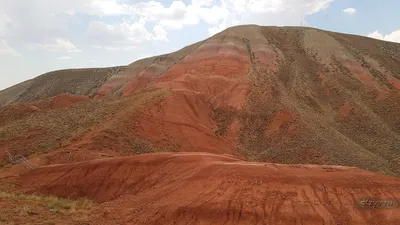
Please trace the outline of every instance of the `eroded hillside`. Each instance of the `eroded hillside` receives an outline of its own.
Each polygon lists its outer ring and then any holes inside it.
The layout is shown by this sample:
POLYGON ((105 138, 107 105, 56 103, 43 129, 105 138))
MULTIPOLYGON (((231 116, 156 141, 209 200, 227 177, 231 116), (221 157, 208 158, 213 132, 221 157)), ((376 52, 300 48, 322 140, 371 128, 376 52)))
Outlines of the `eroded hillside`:
MULTIPOLYGON (((96 160, 64 165, 45 166, 26 173, 15 179, 20 191, 30 195, 53 195, 69 199, 90 198, 95 204, 85 211, 70 211, 71 219, 69 224, 82 224, 82 214, 87 215, 86 220, 93 224, 258 224, 390 224, 397 224, 400 219, 397 202, 389 207, 366 204, 362 199, 386 199, 393 201, 400 196, 400 179, 373 173, 354 168, 337 166, 291 165, 246 162, 232 156, 203 153, 155 153, 135 156, 96 160)), ((54 215, 42 210, 43 219, 59 222, 67 212, 61 211, 54 215)), ((33 214, 32 219, 38 219, 33 214)))
POLYGON ((5 155, 5 151, 28 156, 40 165, 74 162, 102 157, 106 155, 127 155, 147 152, 170 151, 224 153, 240 156, 249 160, 279 163, 330 164, 350 166, 398 176, 400 169, 400 45, 358 36, 335 33, 304 27, 278 27, 238 26, 226 30, 208 39, 173 53, 141 60, 124 67, 108 69, 98 73, 91 70, 67 71, 50 73, 0 92, 0 148, 0 156, 5 155), (53 101, 68 101, 60 107, 53 101))

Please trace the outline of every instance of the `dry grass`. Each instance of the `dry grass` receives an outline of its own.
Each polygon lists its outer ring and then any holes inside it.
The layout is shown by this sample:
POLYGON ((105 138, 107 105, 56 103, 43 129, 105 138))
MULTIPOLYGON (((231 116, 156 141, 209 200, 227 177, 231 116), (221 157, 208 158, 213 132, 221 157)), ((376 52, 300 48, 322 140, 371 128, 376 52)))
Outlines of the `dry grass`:
MULTIPOLYGON (((85 137, 87 133, 97 130, 98 136, 92 137, 94 145, 103 146, 123 152, 148 152, 161 151, 160 148, 153 147, 150 143, 144 144, 145 141, 129 135, 134 135, 135 120, 140 116, 136 112, 147 105, 157 104, 170 94, 169 89, 158 89, 138 93, 134 95, 122 99, 118 98, 113 98, 77 103, 68 108, 56 109, 48 109, 20 119, 11 121, 1 126, 0 127, 0 145, 4 145, 12 143, 12 148, 8 150, 13 153, 28 156, 40 154, 48 152, 58 148, 67 147, 76 140, 81 137, 85 137), (111 143, 107 138, 110 134, 115 146, 106 146, 111 143), (107 137, 101 136, 106 133, 107 137)), ((9 164, 3 158, 2 165, 9 164)))
POLYGON ((26 85, 18 85, 2 91, 0 93, 0 98, 12 98, 2 100, 2 102, 10 103, 34 101, 51 97, 63 94, 83 95, 84 96, 92 97, 97 93, 101 86, 103 84, 112 76, 123 72, 125 68, 123 65, 119 67, 101 68, 75 69, 61 70, 46 73, 33 79, 26 85))
MULTIPOLYGON (((368 88, 354 77, 347 69, 332 56, 326 59, 331 64, 323 65, 318 59, 325 54, 333 54, 322 49, 310 51, 302 45, 305 32, 309 29, 291 28, 265 28, 263 35, 269 42, 272 49, 277 49, 283 53, 284 57, 278 59, 280 70, 276 73, 260 69, 257 62, 253 62, 253 70, 249 76, 253 84, 246 109, 238 113, 242 125, 240 135, 240 152, 250 160, 283 163, 297 163, 330 164, 352 166, 356 166, 364 169, 391 175, 400 174, 400 150, 399 117, 394 114, 399 114, 400 110, 399 92, 395 92, 387 98, 379 102, 374 101, 374 96, 368 88), (273 120, 275 113, 281 110, 297 114, 296 125, 296 132, 289 133, 286 126, 282 126, 278 132, 272 135, 267 135, 266 130, 273 120), (353 109, 347 117, 338 115, 339 108, 348 101, 353 109), (322 72, 326 77, 323 82, 318 76, 322 72)), ((333 43, 339 46, 344 46, 345 51, 357 59, 361 58, 360 50, 376 56, 376 60, 381 62, 398 74, 400 70, 399 63, 395 64, 392 57, 387 55, 388 49, 385 43, 373 40, 344 35, 334 34, 333 43), (382 50, 376 45, 383 45, 382 50)), ((370 73, 380 81, 384 76, 376 71, 370 73)), ((322 38, 311 43, 324 43, 322 38)), ((400 45, 390 44, 397 49, 400 45)), ((387 85, 386 81, 381 85, 387 85)))
POLYGON ((232 108, 219 108, 214 111, 213 118, 212 118, 216 123, 217 127, 215 133, 218 136, 225 136, 229 127, 232 123, 233 122, 237 112, 236 113, 236 109, 232 108))
POLYGON ((2 182, 0 185, 0 192, 6 193, 10 193, 14 191, 16 187, 16 185, 12 183, 7 183, 3 181, 2 182))
POLYGON ((4 192, 0 192, 0 198, 17 199, 25 200, 34 201, 39 203, 50 211, 55 212, 76 212, 82 210, 87 210, 91 208, 93 204, 91 201, 85 198, 85 199, 72 200, 60 198, 52 196, 45 196, 29 195, 12 193, 4 192))
POLYGON ((94 206, 93 202, 87 199, 82 199, 72 200, 60 198, 52 196, 43 196, 19 194, 6 192, 0 192, 0 223, 3 224, 75 224, 87 224, 90 222, 91 212, 94 206))

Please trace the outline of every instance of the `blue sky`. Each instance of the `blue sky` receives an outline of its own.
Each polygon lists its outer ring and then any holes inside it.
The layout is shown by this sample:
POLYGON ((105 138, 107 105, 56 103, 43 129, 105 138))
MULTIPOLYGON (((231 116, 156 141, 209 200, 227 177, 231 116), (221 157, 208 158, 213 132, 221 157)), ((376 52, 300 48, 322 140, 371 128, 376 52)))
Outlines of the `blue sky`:
POLYGON ((0 0, 0 90, 52 70, 68 68, 95 67, 102 67, 128 64, 140 58, 171 52, 206 38, 228 27, 241 24, 250 24, 286 26, 300 25, 301 20, 308 26, 339 32, 362 35, 393 42, 400 42, 400 1, 392 0, 225 0, 188 0, 178 1, 156 0, 150 1, 141 0, 0 0))

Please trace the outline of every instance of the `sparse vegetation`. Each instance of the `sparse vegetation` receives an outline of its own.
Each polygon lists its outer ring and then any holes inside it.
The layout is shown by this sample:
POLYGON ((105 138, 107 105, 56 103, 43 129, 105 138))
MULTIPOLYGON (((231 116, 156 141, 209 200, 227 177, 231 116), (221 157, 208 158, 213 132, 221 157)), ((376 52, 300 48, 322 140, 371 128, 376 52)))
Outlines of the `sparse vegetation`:
MULTIPOLYGON (((81 210, 89 210, 93 203, 89 200, 85 198, 84 199, 72 200, 61 198, 60 198, 53 196, 47 196, 29 195, 12 193, 4 192, 0 192, 0 198, 16 199, 27 200, 31 200, 39 203, 43 206, 47 208, 49 210, 53 212, 58 212, 65 211, 63 212, 71 211, 75 212, 81 210)), ((28 207, 27 210, 29 209, 28 207)))
MULTIPOLYGON (((400 79, 399 45, 356 36, 333 33, 310 28, 254 27, 236 27, 228 34, 221 33, 210 41, 224 45, 227 41, 235 47, 243 60, 249 57, 249 73, 237 78, 249 81, 251 87, 247 96, 246 107, 238 111, 227 108, 216 109, 212 115, 203 115, 208 120, 212 119, 217 123, 212 132, 219 138, 224 139, 232 122, 239 121, 238 149, 248 160, 282 163, 308 163, 345 165, 388 174, 400 174, 400 119, 399 89, 392 84, 391 79, 400 79), (347 116, 337 113, 345 103, 351 108, 347 116), (287 122, 284 116, 277 115, 278 111, 296 116, 287 122), (374 99, 381 94, 379 101, 374 99)), ((21 85, 22 91, 15 87, 0 93, 4 95, 11 94, 10 99, 16 102, 30 101, 64 93, 93 96, 112 74, 124 77, 112 93, 104 98, 77 103, 62 109, 37 110, 28 106, 11 108, 0 108, 0 144, 15 154, 29 156, 64 148, 64 150, 89 148, 129 154, 182 150, 184 140, 172 140, 167 137, 158 141, 142 139, 137 133, 137 121, 141 119, 140 111, 146 107, 163 110, 159 105, 171 92, 167 89, 149 89, 147 84, 176 64, 190 53, 194 60, 197 53, 193 51, 203 43, 197 43, 174 53, 140 60, 125 67, 119 68, 53 71, 21 85), (148 88, 137 90, 134 86, 135 93, 122 98, 120 94, 125 93, 125 82, 129 83, 144 70, 150 74, 140 86, 148 88), (64 81, 61 89, 57 79, 64 81)), ((190 79, 178 82, 192 85, 195 92, 201 95, 206 94, 196 87, 204 86, 200 72, 213 64, 212 75, 222 76, 225 65, 223 59, 210 58, 206 65, 185 63, 179 72, 198 71, 199 75, 193 83, 190 79)), ((202 113, 195 112, 191 117, 203 117, 202 113)), ((215 98, 226 98, 210 91, 215 98)), ((228 57, 236 57, 236 52, 228 57)), ((0 165, 8 164, 3 160, 0 165)), ((166 115, 170 112, 160 112, 166 115)))
MULTIPOLYGON (((130 152, 134 148, 138 147, 137 142, 132 147, 132 142, 133 138, 127 137, 125 132, 132 133, 134 127, 135 121, 140 115, 137 115, 137 111, 147 105, 156 104, 170 94, 169 89, 158 89, 139 93, 122 99, 113 98, 77 103, 68 108, 44 110, 33 115, 25 117, 21 119, 12 121, 4 126, 0 126, 0 145, 7 143, 14 143, 13 148, 9 150, 15 154, 20 154, 26 156, 48 152, 52 150, 70 145, 72 141, 83 136, 97 127, 102 126, 104 132, 114 133, 120 136, 114 136, 123 143, 117 143, 116 150, 130 152), (124 120, 111 120, 115 115, 119 115, 124 120), (104 125, 104 121, 111 121, 109 122, 104 125)), ((102 146, 104 141, 106 141, 104 137, 99 137, 93 136, 94 143, 102 146)), ((0 165, 4 165, 8 164, 3 157, 0 165)), ((138 152, 144 151, 148 152, 153 150, 138 149, 138 152)), ((155 151, 159 151, 159 148, 151 147, 155 151)))
POLYGON ((214 111, 213 120, 216 122, 217 126, 215 133, 218 136, 225 136, 229 127, 232 123, 234 119, 236 114, 236 110, 233 108, 220 108, 214 111))
POLYGON ((122 73, 126 66, 118 66, 120 67, 100 68, 76 69, 59 70, 46 73, 30 81, 28 85, 15 86, 9 89, 4 90, 0 96, 0 105, 4 102, 10 104, 10 103, 34 101, 51 97, 63 94, 69 94, 93 97, 95 93, 97 93, 103 83, 108 80, 111 76, 122 73), (10 93, 18 93, 17 97, 10 93))
POLYGON ((0 224, 20 224, 22 223, 27 224, 28 220, 30 224, 87 224, 90 220, 90 213, 94 206, 94 203, 86 198, 74 200, 67 199, 50 196, 27 195, 0 191, 0 224))

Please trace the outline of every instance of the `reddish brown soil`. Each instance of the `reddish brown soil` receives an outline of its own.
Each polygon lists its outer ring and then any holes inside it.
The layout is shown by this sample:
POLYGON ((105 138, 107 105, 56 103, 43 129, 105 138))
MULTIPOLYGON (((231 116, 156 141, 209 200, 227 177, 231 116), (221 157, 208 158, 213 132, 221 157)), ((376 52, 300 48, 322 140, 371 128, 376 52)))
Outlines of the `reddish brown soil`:
MULTIPOLYGON (((72 151, 70 162, 91 159, 104 152, 111 151, 122 155, 164 151, 207 152, 239 155, 252 160, 285 163, 323 163, 328 162, 341 165, 357 166, 364 169, 389 174, 400 174, 400 161, 391 159, 400 157, 400 120, 398 116, 400 102, 398 84, 400 67, 398 45, 364 38, 306 28, 289 28, 246 26, 241 26, 228 29, 208 39, 172 53, 137 61, 125 67, 98 70, 99 77, 95 77, 92 70, 72 70, 69 76, 63 71, 46 74, 31 82, 22 84, 0 94, 1 102, 16 102, 12 105, 0 106, 0 144, 4 155, 4 149, 27 156, 52 151, 72 151), (318 149, 325 161, 305 161, 301 154, 309 149, 318 149), (72 86, 68 87, 51 86, 44 90, 46 82, 56 80, 72 86), (52 97, 33 102, 18 103, 25 100, 36 99, 35 95, 52 97), (23 137, 35 130, 41 130, 41 135, 23 137), (76 93, 58 95, 62 89, 64 93, 76 93), (157 91, 164 94, 153 95, 157 91), (89 71, 91 76, 84 77, 89 71)), ((61 153, 59 161, 55 155, 49 162, 66 162, 61 153)))
POLYGON ((131 157, 99 160, 67 165, 59 165, 43 167, 24 174, 19 179, 24 190, 28 193, 44 194, 70 198, 87 197, 101 203, 94 211, 92 220, 99 224, 124 224, 128 223, 139 224, 255 224, 261 223, 272 224, 396 224, 400 219, 399 209, 359 209, 356 201, 362 197, 394 199, 400 197, 400 179, 376 174, 355 168, 334 166, 291 165, 252 163, 241 161, 237 158, 225 155, 215 155, 204 153, 182 153, 176 154, 166 153, 164 154, 149 154, 131 157))
POLYGON ((81 210, 79 211, 74 208, 69 210, 62 209, 62 211, 58 211, 53 209, 49 206, 44 206, 42 202, 28 199, 8 198, 0 198, 0 224, 6 224, 4 225, 13 224, 60 224, 67 225, 86 224, 90 224, 89 217, 91 213, 90 210, 81 210))
POLYGON ((231 143, 236 146, 239 144, 239 137, 238 139, 240 132, 240 125, 239 121, 234 121, 229 127, 226 137, 226 140, 230 143, 231 143))
MULTIPOLYGON (((245 45, 233 37, 222 36, 223 40, 228 41, 239 42, 235 45, 220 43, 216 41, 209 41, 187 56, 183 61, 166 72, 151 85, 157 88, 169 88, 173 89, 173 94, 160 105, 144 111, 138 126, 137 135, 145 139, 149 139, 159 143, 166 141, 177 145, 179 151, 194 151, 220 153, 234 153, 235 144, 223 138, 217 137, 215 133, 216 124, 212 119, 213 110, 218 108, 229 107, 240 110, 246 105, 246 100, 250 87, 250 82, 246 79, 250 66, 250 62, 245 45)), ((236 132, 230 132, 230 140, 235 139, 236 132)))
POLYGON ((40 111, 40 109, 36 106, 29 104, 14 104, 16 105, 12 105, 0 107, 0 124, 6 124, 6 123, 20 119, 30 115, 36 112, 40 111))
POLYGON ((343 64, 347 67, 356 78, 367 85, 374 87, 377 84, 375 84, 373 76, 370 74, 363 68, 361 66, 358 62, 345 59, 347 60, 343 60, 343 64))
POLYGON ((390 82, 395 88, 400 89, 400 80, 395 78, 391 78, 393 79, 390 79, 390 82))
POLYGON ((31 114, 42 110, 68 107, 78 102, 89 101, 89 98, 84 96, 66 95, 60 95, 51 98, 38 101, 29 103, 16 104, 0 107, 0 124, 20 119, 27 116, 31 115, 31 114))
POLYGON ((276 113, 271 124, 270 123, 267 129, 267 135, 271 135, 277 132, 285 125, 289 125, 287 129, 291 131, 295 130, 296 126, 292 123, 296 120, 296 115, 293 113, 281 111, 280 111, 276 113))
POLYGON ((375 100, 377 101, 381 100, 385 98, 392 93, 391 92, 390 90, 385 90, 383 91, 378 91, 376 95, 375 100))
POLYGON ((246 79, 250 69, 250 59, 244 43, 234 37, 221 36, 221 40, 228 42, 227 44, 223 43, 213 43, 217 41, 208 41, 192 53, 186 57, 182 63, 173 67, 156 80, 153 86, 160 88, 171 88, 178 91, 182 89, 195 92, 198 95, 204 95, 205 99, 214 109, 222 107, 232 107, 240 109, 244 107, 246 102, 246 98, 249 92, 250 82, 246 79), (235 45, 229 43, 230 38, 232 42, 236 42, 235 45))
POLYGON ((70 106, 75 103, 84 101, 88 101, 89 99, 88 97, 82 96, 64 95, 60 95, 55 97, 51 100, 51 106, 54 108, 62 108, 70 106))
POLYGON ((254 57, 257 58, 260 63, 260 67, 268 70, 275 71, 275 73, 278 69, 277 61, 278 57, 277 53, 268 47, 269 46, 262 45, 258 48, 255 48, 254 53, 254 57))
POLYGON ((86 196, 102 202, 92 219, 96 222, 119 224, 157 224, 190 223, 217 224, 221 223, 268 224, 322 223, 329 224, 394 224, 399 218, 396 210, 361 210, 354 208, 354 198, 362 195, 398 197, 398 179, 363 171, 355 167, 383 174, 399 176, 400 172, 400 45, 352 35, 341 34, 301 27, 263 27, 251 25, 230 28, 208 39, 172 53, 137 61, 127 66, 114 68, 69 70, 52 72, 0 92, 0 178, 19 179, 24 189, 33 192, 71 197, 86 196), (6 157, 6 152, 23 155, 42 168, 27 173, 21 165, 12 166, 6 157), (89 160, 157 152, 192 152, 183 154, 168 153, 84 162, 89 160), (254 164, 243 162, 237 158, 281 164, 254 164), (296 164, 342 165, 346 167, 302 166, 296 164), (236 155, 230 156, 199 154, 193 152, 236 155), (361 188, 358 193, 348 192, 349 188, 361 188), (321 189, 324 185, 333 189, 321 189))
POLYGON ((179 151, 190 151, 197 152, 201 151, 219 153, 234 153, 234 144, 216 136, 214 132, 215 122, 209 116, 212 112, 206 103, 204 97, 188 90, 181 91, 175 91, 172 96, 165 100, 160 106, 144 111, 141 118, 139 120, 139 124, 137 128, 137 135, 143 138, 152 140, 161 144, 176 143, 179 151))
POLYGON ((339 110, 339 114, 345 116, 346 116, 350 113, 351 109, 351 105, 347 103, 345 103, 339 110))

